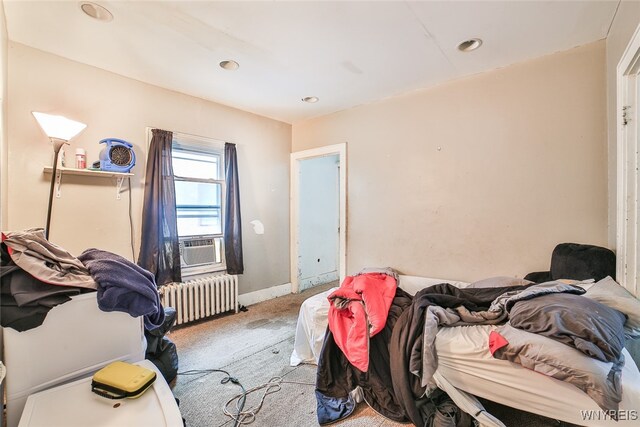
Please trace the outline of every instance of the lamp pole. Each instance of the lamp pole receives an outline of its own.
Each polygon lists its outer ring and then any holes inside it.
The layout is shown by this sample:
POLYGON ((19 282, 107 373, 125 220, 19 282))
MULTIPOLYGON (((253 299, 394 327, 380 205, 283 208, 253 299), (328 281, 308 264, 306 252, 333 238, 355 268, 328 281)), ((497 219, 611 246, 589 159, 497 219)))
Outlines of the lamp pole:
POLYGON ((38 112, 31 112, 44 132, 49 138, 53 144, 54 156, 53 166, 50 187, 46 225, 44 232, 46 240, 49 239, 54 187, 57 173, 57 162, 60 150, 64 144, 68 144, 68 141, 80 133, 86 128, 86 124, 69 119, 65 117, 38 112))
POLYGON ((52 173, 50 187, 48 206, 47 217, 45 231, 45 238, 49 240, 50 225, 51 219, 53 196, 56 177, 57 172, 57 168, 59 153, 64 144, 68 144, 68 142, 64 140, 56 138, 50 138, 53 144, 54 156, 52 173))

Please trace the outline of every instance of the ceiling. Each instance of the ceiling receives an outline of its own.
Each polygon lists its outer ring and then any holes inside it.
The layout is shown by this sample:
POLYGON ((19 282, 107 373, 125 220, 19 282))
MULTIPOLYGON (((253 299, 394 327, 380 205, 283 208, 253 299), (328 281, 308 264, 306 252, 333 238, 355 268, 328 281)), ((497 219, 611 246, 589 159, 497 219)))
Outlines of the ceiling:
POLYGON ((294 123, 447 81, 593 42, 606 37, 618 6, 619 1, 477 1, 473 2, 355 1, 255 1, 94 1, 113 13, 112 22, 101 22, 84 15, 77 1, 29 1, 3 0, 10 40, 141 81, 290 123, 294 123), (457 43, 477 36, 485 41, 479 50, 465 53, 456 50, 457 43), (223 70, 218 64, 231 58, 241 64, 237 71, 223 70), (318 96, 319 102, 311 105, 300 100, 307 96, 318 96))

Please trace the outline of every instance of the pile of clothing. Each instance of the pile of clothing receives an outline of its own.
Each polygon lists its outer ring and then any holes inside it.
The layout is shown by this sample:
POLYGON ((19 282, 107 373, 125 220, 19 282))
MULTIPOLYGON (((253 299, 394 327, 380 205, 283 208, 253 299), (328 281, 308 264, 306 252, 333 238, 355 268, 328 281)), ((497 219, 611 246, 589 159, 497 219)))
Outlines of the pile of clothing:
POLYGON ((3 327, 10 327, 20 332, 32 329, 42 324, 51 308, 70 300, 70 296, 97 290, 97 284, 91 276, 88 270, 78 259, 62 248, 47 241, 42 229, 33 229, 22 232, 10 232, 2 233, 0 277, 1 283, 1 300, 0 319, 3 327))
POLYGON ((438 390, 432 378, 437 368, 435 340, 439 326, 502 325, 493 332, 487 345, 493 356, 527 366, 525 353, 533 339, 551 339, 550 343, 536 346, 534 350, 548 360, 560 358, 553 366, 568 366, 548 372, 535 368, 540 372, 572 384, 584 391, 605 411, 616 411, 621 400, 620 371, 623 364, 625 314, 584 297, 585 289, 574 283, 552 281, 538 284, 531 282, 517 286, 461 288, 445 283, 422 289, 413 297, 396 286, 398 277, 392 269, 369 269, 346 279, 338 290, 329 295, 329 326, 318 364, 316 391, 318 422, 323 425, 348 417, 355 408, 356 395, 361 394, 364 401, 378 413, 396 422, 411 422, 417 426, 470 426, 473 421, 438 390), (581 364, 583 359, 589 359, 585 364, 599 366, 591 376, 572 373, 571 366, 581 364), (554 342, 563 349, 546 354, 543 350, 553 348, 554 342), (606 375, 596 376, 604 369, 606 375))
MULTIPOLYGON (((390 343, 394 328, 402 314, 411 306, 414 297, 397 287, 398 275, 392 268, 379 269, 365 269, 355 276, 347 277, 339 289, 329 295, 330 306, 328 316, 329 326, 318 365, 316 387, 317 415, 319 424, 326 425, 350 416, 356 408, 356 401, 363 400, 378 413, 391 420, 398 422, 406 422, 410 419, 407 414, 407 403, 399 399, 394 387, 390 343)), ((427 397, 410 403, 419 406, 419 414, 415 421, 416 425, 431 427, 466 427, 472 424, 471 418, 457 407, 447 394, 437 389, 427 397)))
POLYGON ((0 254, 2 262, 0 267, 1 295, 0 323, 5 327, 10 327, 21 332, 41 326, 51 308, 70 300, 71 296, 86 292, 97 291, 97 299, 99 308, 104 311, 119 311, 129 313, 132 317, 144 316, 145 329, 153 329, 163 324, 164 314, 153 275, 135 264, 116 254, 96 249, 88 249, 77 258, 64 249, 48 241, 45 237, 44 229, 39 228, 22 231, 2 233, 2 242, 0 246, 0 254))

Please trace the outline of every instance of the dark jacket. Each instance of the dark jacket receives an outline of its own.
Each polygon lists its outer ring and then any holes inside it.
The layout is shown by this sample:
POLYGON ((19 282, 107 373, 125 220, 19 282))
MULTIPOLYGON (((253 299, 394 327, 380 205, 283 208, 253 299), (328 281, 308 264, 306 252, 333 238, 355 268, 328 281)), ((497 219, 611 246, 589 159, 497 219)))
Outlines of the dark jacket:
POLYGON ((318 365, 316 388, 316 395, 318 406, 318 420, 321 425, 330 423, 349 416, 353 410, 355 405, 349 394, 353 390, 358 386, 362 388, 365 402, 383 416, 397 422, 406 422, 407 418, 403 409, 394 394, 390 369, 390 357, 388 344, 395 324, 400 315, 411 303, 412 297, 402 289, 397 288, 387 319, 385 326, 380 333, 370 339, 369 368, 367 372, 363 372, 352 366, 336 344, 330 331, 328 329, 318 365))

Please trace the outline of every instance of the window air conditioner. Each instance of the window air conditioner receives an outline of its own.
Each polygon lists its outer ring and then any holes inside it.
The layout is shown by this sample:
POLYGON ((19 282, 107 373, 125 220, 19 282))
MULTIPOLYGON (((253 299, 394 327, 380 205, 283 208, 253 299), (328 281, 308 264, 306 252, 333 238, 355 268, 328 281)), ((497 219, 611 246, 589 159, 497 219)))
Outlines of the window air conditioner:
POLYGON ((211 264, 219 262, 216 258, 215 238, 207 238, 199 237, 180 240, 180 251, 181 267, 187 267, 211 264))

